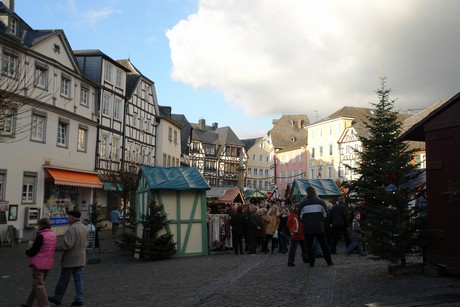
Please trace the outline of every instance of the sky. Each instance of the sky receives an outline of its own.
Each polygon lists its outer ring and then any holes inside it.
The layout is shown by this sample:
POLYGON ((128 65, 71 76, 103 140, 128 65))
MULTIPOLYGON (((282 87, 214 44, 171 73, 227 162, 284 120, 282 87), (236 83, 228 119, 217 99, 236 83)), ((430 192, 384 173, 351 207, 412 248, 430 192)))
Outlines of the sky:
POLYGON ((146 77, 155 82, 159 105, 172 107, 172 113, 185 115, 189 122, 195 123, 204 118, 207 124, 218 123, 219 127, 230 126, 240 139, 263 137, 272 127, 272 121, 284 115, 307 114, 311 122, 322 119, 345 106, 369 107, 378 102, 376 91, 381 86, 380 78, 385 75, 387 87, 391 89, 390 98, 395 99, 395 111, 416 113, 442 99, 449 98, 460 91, 460 17, 460 1, 454 0, 282 0, 42 0, 15 0, 15 12, 34 29, 63 29, 72 49, 99 49, 113 59, 129 59, 146 77))

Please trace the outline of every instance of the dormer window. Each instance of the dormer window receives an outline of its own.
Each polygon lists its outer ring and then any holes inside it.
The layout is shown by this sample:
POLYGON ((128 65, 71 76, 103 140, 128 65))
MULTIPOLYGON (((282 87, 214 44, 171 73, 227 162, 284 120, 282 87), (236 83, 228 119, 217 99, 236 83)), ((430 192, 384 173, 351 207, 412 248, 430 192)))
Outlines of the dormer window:
POLYGON ((17 36, 18 28, 18 23, 16 19, 12 18, 10 20, 9 28, 9 32, 14 35, 17 36))

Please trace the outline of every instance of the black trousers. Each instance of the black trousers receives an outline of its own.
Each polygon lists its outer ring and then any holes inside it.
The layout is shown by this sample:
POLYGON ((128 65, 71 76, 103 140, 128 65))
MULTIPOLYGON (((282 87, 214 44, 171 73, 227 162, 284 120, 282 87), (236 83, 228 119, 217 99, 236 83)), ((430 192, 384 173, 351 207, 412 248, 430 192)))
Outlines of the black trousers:
POLYGON ((336 253, 336 249, 337 245, 340 240, 342 235, 343 235, 347 247, 351 242, 350 238, 348 234, 347 227, 333 226, 333 242, 331 247, 331 251, 332 253, 336 253))
POLYGON ((328 244, 326 240, 326 234, 324 233, 307 233, 309 234, 305 234, 305 238, 308 256, 308 258, 310 266, 313 266, 315 262, 315 257, 313 244, 315 237, 318 242, 319 243, 322 250, 324 259, 325 259, 328 264, 331 264, 332 262, 331 256, 328 244))

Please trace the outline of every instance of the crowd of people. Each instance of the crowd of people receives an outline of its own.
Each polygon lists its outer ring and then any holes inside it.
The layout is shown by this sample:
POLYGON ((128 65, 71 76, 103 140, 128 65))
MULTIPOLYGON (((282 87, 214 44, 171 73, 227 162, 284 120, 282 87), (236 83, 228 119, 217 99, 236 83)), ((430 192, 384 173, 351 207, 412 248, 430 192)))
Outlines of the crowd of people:
POLYGON ((236 255, 245 253, 250 254, 279 252, 287 255, 287 266, 294 266, 298 247, 300 246, 302 261, 312 267, 315 265, 315 258, 323 257, 329 267, 334 265, 332 255, 337 254, 337 243, 344 238, 346 249, 342 252, 349 256, 355 253, 361 256, 365 256, 364 238, 360 227, 360 211, 351 211, 345 203, 344 197, 340 196, 337 200, 336 204, 328 206, 316 193, 314 187, 309 186, 307 190, 307 196, 301 201, 294 201, 290 206, 280 202, 244 205, 235 205, 228 210, 229 222, 231 227, 233 251, 236 255))

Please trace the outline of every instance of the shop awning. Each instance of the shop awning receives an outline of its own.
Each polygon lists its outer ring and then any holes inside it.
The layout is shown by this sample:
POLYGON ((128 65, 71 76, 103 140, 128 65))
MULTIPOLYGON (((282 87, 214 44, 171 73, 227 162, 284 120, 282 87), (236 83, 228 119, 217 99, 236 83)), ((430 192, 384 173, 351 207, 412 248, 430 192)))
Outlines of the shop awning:
POLYGON ((96 174, 91 173, 60 169, 52 168, 46 168, 46 170, 53 179, 56 185, 65 185, 82 187, 97 188, 102 188, 102 183, 99 179, 96 174))

